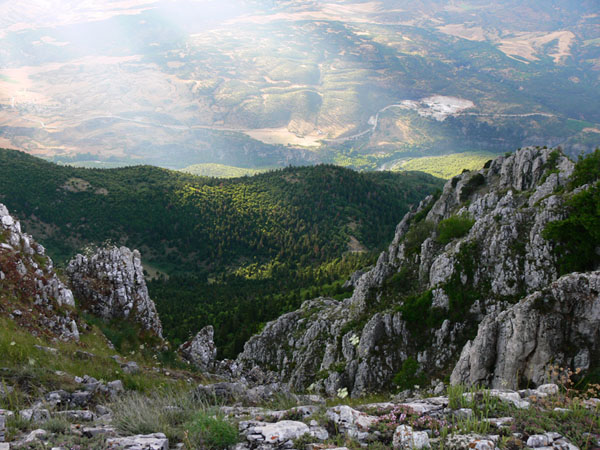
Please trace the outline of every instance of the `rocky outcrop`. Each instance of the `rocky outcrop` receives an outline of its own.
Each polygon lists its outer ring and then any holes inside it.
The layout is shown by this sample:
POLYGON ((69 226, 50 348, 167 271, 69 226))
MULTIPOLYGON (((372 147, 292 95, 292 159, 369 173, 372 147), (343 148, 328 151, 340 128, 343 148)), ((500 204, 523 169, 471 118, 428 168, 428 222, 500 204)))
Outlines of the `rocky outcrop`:
POLYGON ((403 218, 388 249, 380 255, 374 267, 349 283, 355 287, 351 297, 342 301, 323 298, 307 301, 300 308, 266 325, 262 333, 249 340, 237 360, 247 369, 257 365, 272 371, 295 391, 309 388, 332 395, 346 387, 353 397, 371 391, 390 389, 391 380, 410 356, 418 361, 420 371, 431 375, 451 368, 467 339, 486 315, 500 312, 519 299, 543 288, 557 279, 558 273, 551 243, 543 238, 542 231, 548 222, 565 218, 562 196, 555 192, 565 186, 573 170, 574 164, 556 150, 527 148, 491 161, 481 171, 464 173, 447 182, 439 198, 429 197, 403 218), (443 242, 438 235, 442 222, 459 217, 468 217, 474 222, 469 231, 443 242), (419 317, 410 312, 415 308, 421 308, 419 317))
POLYGON ((32 237, 21 230, 20 222, 10 215, 8 209, 0 203, 0 297, 9 301, 0 303, 0 311, 5 313, 37 335, 48 334, 65 339, 79 339, 79 332, 73 308, 75 304, 73 294, 58 277, 55 273, 52 260, 46 255, 44 247, 36 242, 32 237))
POLYGON ((199 369, 203 371, 210 371, 214 369, 216 359, 217 349, 214 343, 214 328, 210 325, 205 327, 197 333, 195 337, 181 345, 178 350, 182 357, 199 369))
POLYGON ((92 256, 86 256, 79 254, 71 260, 66 270, 70 280, 70 284, 78 300, 82 303, 82 307, 105 320, 118 319, 127 319, 137 323, 145 330, 150 331, 162 338, 162 326, 154 303, 149 297, 143 273, 140 253, 136 250, 132 251, 125 247, 99 248, 92 256))
POLYGON ((505 311, 490 314, 481 322, 476 338, 465 345, 451 378, 451 382, 472 385, 487 385, 497 388, 515 388, 520 384, 540 385, 552 377, 553 367, 568 367, 577 372, 589 369, 591 364, 600 357, 600 272, 584 273, 575 273, 564 276, 545 289, 535 292, 505 311))
MULTIPOLYGON (((349 406, 340 405, 327 408, 308 405, 281 411, 273 411, 259 407, 221 407, 221 412, 235 419, 242 419, 239 423, 239 429, 243 439, 235 448, 241 450, 295 448, 332 448, 335 443, 352 441, 364 448, 423 449, 431 448, 495 450, 504 446, 500 443, 501 436, 511 436, 508 448, 579 449, 570 439, 577 439, 576 443, 581 446, 585 441, 593 447, 599 438, 597 427, 583 438, 574 433, 565 436, 556 430, 556 422, 546 421, 549 428, 535 435, 524 430, 530 423, 519 418, 518 409, 525 409, 532 418, 542 414, 552 414, 547 410, 548 400, 554 404, 563 406, 569 401, 558 393, 559 387, 553 383, 539 388, 516 391, 475 389, 470 392, 451 396, 417 397, 407 402, 392 398, 389 402, 349 406), (495 403, 489 398, 494 398, 503 407, 491 408, 481 416, 481 408, 486 402, 495 403), (482 434, 469 433, 468 429, 479 429, 482 434)), ((577 407, 585 410, 590 417, 594 415, 600 399, 589 399, 577 407)), ((559 413, 560 408, 553 413, 559 413)))

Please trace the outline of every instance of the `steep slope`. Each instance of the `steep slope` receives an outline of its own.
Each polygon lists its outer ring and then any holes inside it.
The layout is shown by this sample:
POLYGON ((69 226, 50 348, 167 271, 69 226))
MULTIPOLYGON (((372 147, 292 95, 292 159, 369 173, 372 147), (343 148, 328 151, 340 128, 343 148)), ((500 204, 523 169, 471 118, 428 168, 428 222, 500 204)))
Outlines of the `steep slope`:
POLYGON ((34 335, 41 335, 66 340, 79 338, 79 331, 73 309, 75 305, 73 294, 55 274, 52 261, 45 253, 45 249, 29 235, 22 232, 20 222, 14 219, 3 204, 0 204, 0 300, 0 312, 13 318, 18 322, 29 328, 34 335))
MULTIPOLYGON (((559 278, 559 263, 553 242, 544 238, 543 231, 549 223, 570 217, 571 212, 565 204, 573 195, 567 184, 575 165, 557 150, 528 148, 489 162, 478 172, 466 172, 447 182, 440 198, 429 197, 404 217, 388 250, 380 255, 377 265, 358 279, 352 297, 341 301, 321 298, 305 302, 300 309, 268 324, 262 333, 250 339, 239 359, 247 367, 258 365, 270 370, 297 389, 311 388, 333 394, 343 386, 356 396, 372 391, 391 389, 394 375, 401 374, 394 380, 402 385, 404 376, 416 365, 417 372, 411 375, 449 375, 464 344, 475 335, 479 323, 489 314, 496 314, 528 295, 525 305, 544 294, 536 293, 559 278)), ((489 342, 501 342, 502 337, 480 330, 480 335, 473 345, 481 349, 489 342)), ((560 360, 570 364, 580 349, 578 339, 560 341, 572 345, 560 360)), ((539 368, 518 373, 523 380, 540 383, 539 368)), ((592 305, 572 307, 580 312, 598 308, 597 296, 590 287, 592 305)), ((510 329, 510 319, 499 315, 498 325, 491 330, 510 329)), ((471 376, 464 369, 461 381, 488 381, 489 377, 471 376)), ((497 348, 499 357, 518 358, 508 349, 497 348)), ((588 353, 597 352, 598 336, 591 332, 588 339, 595 343, 588 353)), ((490 352, 489 370, 493 377, 494 358, 490 352)), ((556 317, 564 313, 561 299, 558 303, 556 317)), ((592 315, 590 329, 597 329, 598 325, 592 315)), ((570 295, 565 287, 564 299, 577 295, 576 290, 570 295)), ((568 279, 550 289, 568 285, 568 279)), ((488 329, 495 318, 487 319, 488 329)), ((518 380, 503 380, 514 385, 518 380)), ((524 321, 528 314, 518 314, 524 321)), ((560 356, 555 348, 552 357, 560 356)))

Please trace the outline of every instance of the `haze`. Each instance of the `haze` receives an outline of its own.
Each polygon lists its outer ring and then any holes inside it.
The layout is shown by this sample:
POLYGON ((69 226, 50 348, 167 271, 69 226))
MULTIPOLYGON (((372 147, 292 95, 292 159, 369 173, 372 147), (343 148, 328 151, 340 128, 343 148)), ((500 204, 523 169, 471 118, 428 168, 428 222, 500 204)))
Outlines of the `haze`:
POLYGON ((573 155, 594 149, 600 136, 600 25, 597 1, 543 0, 490 2, 476 1, 242 1, 0 1, 0 146, 24 151, 58 161, 102 167, 148 163, 174 168, 215 163, 251 169, 329 162, 361 169, 403 169, 419 158, 457 153, 469 157, 509 151, 524 145, 560 145, 573 155))

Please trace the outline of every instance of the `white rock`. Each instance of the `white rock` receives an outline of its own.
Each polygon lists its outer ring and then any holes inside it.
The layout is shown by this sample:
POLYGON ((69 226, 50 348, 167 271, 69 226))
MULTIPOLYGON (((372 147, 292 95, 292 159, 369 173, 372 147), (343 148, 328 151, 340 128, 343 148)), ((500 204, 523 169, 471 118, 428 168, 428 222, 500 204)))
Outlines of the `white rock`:
POLYGON ((527 446, 535 448, 539 447, 543 447, 547 446, 551 444, 551 441, 548 436, 544 435, 532 435, 528 438, 527 442, 527 446))
POLYGON ((558 394, 559 390, 559 388, 556 384, 552 383, 548 384, 546 384, 538 386, 536 390, 537 391, 547 395, 554 395, 558 394))
POLYGON ((301 422, 285 420, 279 422, 267 424, 260 426, 254 427, 253 432, 262 435, 266 443, 275 444, 283 443, 289 440, 293 440, 298 438, 310 431, 309 427, 305 424, 301 422))
POLYGON ((430 448, 429 439, 427 433, 420 431, 413 431, 412 427, 405 425, 401 425, 396 428, 393 437, 393 449, 417 449, 430 448))
POLYGON ((106 443, 109 449, 116 447, 119 448, 141 450, 169 450, 169 445, 168 440, 163 433, 155 433, 148 435, 137 435, 128 437, 107 439, 106 443))
POLYGON ((47 435, 47 431, 42 429, 36 429, 29 433, 27 436, 24 440, 25 443, 30 443, 46 437, 47 435))

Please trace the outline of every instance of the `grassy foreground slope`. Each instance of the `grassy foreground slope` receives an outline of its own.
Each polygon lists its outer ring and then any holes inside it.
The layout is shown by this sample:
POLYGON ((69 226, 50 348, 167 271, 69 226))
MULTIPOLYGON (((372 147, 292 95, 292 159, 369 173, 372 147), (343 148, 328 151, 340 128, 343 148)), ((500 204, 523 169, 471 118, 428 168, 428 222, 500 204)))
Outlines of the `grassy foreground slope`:
POLYGON ((0 201, 25 223, 26 229, 48 248, 49 253, 60 264, 89 244, 100 244, 106 240, 140 249, 150 272, 169 275, 150 285, 151 294, 157 303, 169 338, 180 341, 210 322, 217 327, 216 342, 231 356, 240 349, 243 341, 265 321, 296 307, 303 298, 324 292, 335 294, 340 288, 339 281, 358 267, 370 262, 370 255, 388 242, 397 223, 410 206, 441 186, 441 180, 422 173, 359 173, 334 166, 292 167, 249 177, 224 180, 199 177, 149 166, 140 166, 106 170, 59 166, 16 151, 0 150, 0 201))

